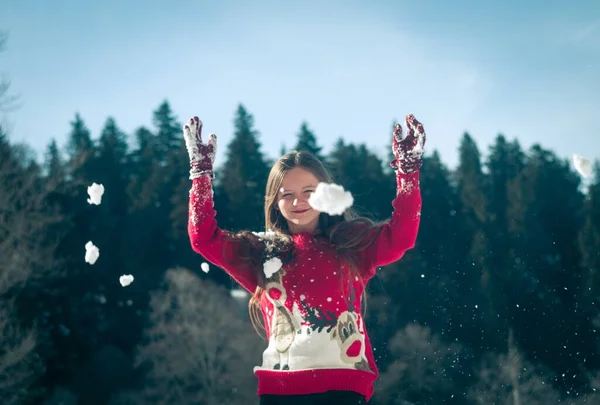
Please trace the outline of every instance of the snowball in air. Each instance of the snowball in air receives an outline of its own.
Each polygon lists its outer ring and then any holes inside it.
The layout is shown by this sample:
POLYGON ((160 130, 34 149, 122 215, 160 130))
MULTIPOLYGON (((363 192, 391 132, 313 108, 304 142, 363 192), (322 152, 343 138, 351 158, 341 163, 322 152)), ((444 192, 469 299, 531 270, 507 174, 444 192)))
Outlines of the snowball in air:
POLYGON ((210 272, 209 271, 209 267, 208 263, 204 262, 201 265, 201 269, 206 273, 210 272))
POLYGON ((282 266, 282 261, 277 257, 273 257, 265 262, 263 266, 264 274, 265 274, 267 278, 269 278, 279 270, 282 266))
POLYGON ((86 252, 85 257, 85 261, 92 265, 96 262, 99 257, 99 250, 90 240, 85 246, 86 252))
POLYGON ((330 184, 322 182, 317 185, 314 193, 311 194, 308 201, 313 208, 319 211, 327 213, 331 215, 342 215, 345 210, 353 205, 353 198, 350 192, 344 190, 342 186, 332 183, 330 184))
POLYGON ((104 186, 101 184, 96 184, 95 182, 90 186, 88 188, 88 193, 90 197, 87 201, 90 204, 100 205, 102 196, 104 192, 104 186))
POLYGON ((119 281, 122 286, 125 287, 129 285, 133 282, 134 278, 132 275, 122 275, 121 277, 120 275, 119 281))
POLYGON ((248 297, 249 295, 247 291, 240 289, 232 289, 230 292, 231 297, 235 299, 244 299, 248 297))
POLYGON ((573 154, 573 160, 575 168, 579 173, 581 175, 585 177, 587 177, 591 176, 592 172, 592 163, 587 159, 579 155, 575 154, 573 154))

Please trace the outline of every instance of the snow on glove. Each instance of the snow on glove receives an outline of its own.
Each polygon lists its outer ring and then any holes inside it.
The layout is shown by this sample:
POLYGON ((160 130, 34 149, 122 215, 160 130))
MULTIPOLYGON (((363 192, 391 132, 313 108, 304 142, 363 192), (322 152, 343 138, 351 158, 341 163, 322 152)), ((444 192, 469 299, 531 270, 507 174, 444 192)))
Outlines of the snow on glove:
POLYGON ((207 143, 203 143, 201 138, 202 126, 202 122, 195 116, 189 120, 187 124, 183 126, 183 134, 190 161, 190 179, 194 179, 206 174, 214 178, 213 166, 216 154, 217 139, 215 134, 211 134, 207 143))
POLYGON ((423 126, 412 114, 406 115, 405 123, 407 130, 407 135, 403 140, 402 135, 402 128, 399 123, 395 125, 393 137, 392 148, 395 160, 391 162, 391 166, 395 169, 403 173, 410 173, 419 170, 422 165, 422 157, 426 136, 423 126))

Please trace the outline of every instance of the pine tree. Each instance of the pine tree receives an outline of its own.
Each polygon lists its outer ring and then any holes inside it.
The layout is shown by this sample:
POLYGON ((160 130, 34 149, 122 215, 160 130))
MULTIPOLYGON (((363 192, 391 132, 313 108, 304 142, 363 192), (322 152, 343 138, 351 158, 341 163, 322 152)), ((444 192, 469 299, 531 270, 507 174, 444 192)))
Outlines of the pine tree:
POLYGON ((509 200, 508 186, 523 169, 525 156, 516 140, 509 143, 503 135, 498 135, 490 150, 485 166, 488 172, 485 190, 486 212, 485 237, 489 243, 487 252, 482 252, 483 280, 483 292, 487 298, 486 305, 482 307, 482 313, 486 309, 486 317, 485 340, 488 344, 487 350, 502 350, 508 337, 504 332, 510 328, 507 301, 508 296, 515 298, 516 293, 514 283, 520 276, 515 277, 511 260, 512 239, 509 232, 508 211, 509 200))
POLYGON ((128 186, 129 204, 130 212, 141 209, 157 201, 158 199, 158 191, 152 186, 156 181, 151 180, 158 172, 159 152, 158 141, 152 132, 145 127, 141 127, 135 131, 136 147, 128 156, 129 164, 130 182, 128 186))
POLYGON ((168 101, 165 100, 153 113, 153 124, 156 129, 156 135, 158 139, 161 156, 161 163, 165 164, 168 163, 168 157, 170 152, 179 150, 182 145, 181 129, 182 125, 177 120, 168 101))
POLYGON ((364 144, 360 144, 357 149, 357 160, 361 169, 357 180, 360 184, 360 192, 356 195, 357 201, 357 207, 363 207, 366 214, 377 220, 382 221, 386 220, 390 217, 392 210, 392 202, 396 192, 396 184, 395 177, 390 173, 386 173, 384 169, 384 162, 364 144))
POLYGON ((89 131, 80 115, 76 114, 74 121, 71 122, 71 131, 68 138, 67 151, 69 159, 68 172, 71 181, 81 181, 83 184, 89 180, 88 176, 91 169, 89 166, 93 164, 94 152, 94 145, 89 131))
POLYGON ((157 144, 160 157, 161 166, 167 165, 158 169, 161 175, 160 177, 163 183, 160 187, 161 193, 161 205, 170 206, 170 200, 179 182, 187 173, 189 169, 189 161, 182 135, 182 126, 174 115, 168 102, 164 101, 153 113, 153 121, 156 131, 157 144))
POLYGON ((476 287, 464 285, 464 257, 460 254, 461 248, 460 230, 463 225, 459 214, 460 208, 459 197, 452 183, 451 173, 441 160, 438 152, 434 151, 430 158, 425 158, 420 177, 423 206, 420 229, 415 249, 423 263, 424 277, 416 285, 422 285, 423 290, 415 293, 415 307, 422 314, 427 314, 428 324, 435 328, 435 331, 451 338, 461 336, 464 330, 460 328, 460 320, 465 316, 471 316, 473 320, 468 330, 475 326, 476 312, 473 307, 474 303, 473 294, 467 294, 469 303, 466 314, 462 304, 466 290, 476 287))
POLYGON ((66 169, 58 146, 54 138, 48 145, 45 156, 45 170, 47 182, 47 189, 50 190, 56 189, 57 186, 65 181, 66 169))
MULTIPOLYGON (((465 312, 460 317, 467 318, 472 312, 475 304, 483 301, 482 284, 484 280, 484 272, 490 244, 485 231, 487 222, 485 193, 486 179, 482 169, 481 155, 475 140, 466 132, 462 137, 459 149, 459 164, 454 174, 455 178, 459 205, 457 211, 457 219, 461 224, 456 236, 457 261, 462 268, 457 271, 455 280, 458 288, 462 293, 459 300, 456 304, 456 310, 463 308, 465 312)), ((472 323, 463 327, 461 333, 461 340, 471 345, 482 340, 480 324, 472 323)), ((477 311, 477 318, 478 322, 484 321, 484 317, 477 311)))
MULTIPOLYGON (((95 176, 95 182, 104 186, 105 190, 100 206, 94 206, 94 228, 93 237, 96 245, 103 246, 102 257, 95 266, 96 272, 99 276, 97 284, 105 287, 106 293, 116 293, 116 283, 120 275, 128 273, 123 266, 124 259, 128 254, 129 235, 124 233, 128 210, 127 186, 128 182, 127 163, 127 148, 126 135, 119 129, 114 119, 108 117, 98 140, 97 163, 98 171, 95 176), (111 289, 112 284, 115 288, 111 289)), ((110 295, 108 299, 112 306, 116 301, 110 295)))
POLYGON ((488 237, 491 241, 493 248, 490 253, 491 258, 497 275, 505 274, 509 269, 509 257, 511 245, 509 237, 508 209, 509 203, 508 186, 525 167, 525 156, 516 140, 510 143, 507 142, 504 136, 500 135, 496 139, 495 144, 490 147, 490 152, 486 165, 489 175, 487 194, 488 237))
POLYGON ((581 253, 581 265, 583 273, 581 299, 584 305, 587 310, 593 310, 600 313, 597 308, 599 303, 597 291, 600 291, 600 163, 597 162, 595 166, 594 180, 588 189, 585 201, 585 221, 578 238, 579 245, 579 249, 581 253))
POLYGON ((150 276, 145 280, 150 283, 147 287, 158 281, 175 257, 176 246, 172 236, 172 217, 177 199, 182 199, 177 194, 180 183, 188 178, 189 163, 181 134, 181 125, 174 115, 168 102, 164 101, 153 113, 154 132, 142 127, 136 131, 137 147, 130 156, 130 164, 132 168, 131 182, 128 188, 130 197, 130 215, 127 220, 127 234, 136 239, 130 248, 144 258, 131 266, 142 267, 150 276))
POLYGON ((512 184, 511 208, 513 217, 512 230, 519 241, 517 248, 519 258, 543 284, 549 286, 569 306, 572 302, 572 293, 563 292, 576 287, 579 273, 579 253, 577 243, 577 234, 583 222, 583 196, 579 190, 580 178, 570 170, 567 163, 559 159, 552 153, 537 145, 532 148, 527 165, 512 184), (553 198, 546 198, 549 194, 553 198), (571 271, 565 272, 565 268, 571 271))
MULTIPOLYGON (((456 309, 455 303, 462 293, 455 282, 456 274, 463 269, 457 262, 456 233, 460 227, 456 213, 458 203, 456 193, 451 183, 449 171, 441 161, 438 154, 435 150, 430 157, 424 157, 423 166, 420 171, 420 180, 423 205, 420 228, 415 247, 407 252, 400 261, 391 265, 380 271, 379 275, 384 282, 384 296, 391 298, 392 302, 402 309, 397 317, 392 317, 387 320, 385 343, 401 327, 405 326, 407 322, 416 319, 432 328, 434 332, 448 336, 456 336, 455 327, 459 325, 462 313, 461 308, 456 309)), ((390 310, 390 303, 380 309, 383 314, 377 315, 383 319, 390 310)), ((369 307, 373 308, 375 304, 371 299, 369 307)), ((382 329, 379 323, 376 330, 382 329)))
MULTIPOLYGON (((553 153, 535 144, 529 152, 525 167, 509 185, 509 222, 510 238, 514 243, 510 258, 513 268, 511 283, 511 293, 506 296, 506 303, 516 336, 526 353, 556 370, 569 374, 583 366, 586 357, 597 349, 589 341, 589 319, 577 306, 576 293, 581 284, 580 254, 578 250, 577 237, 582 224, 583 197, 579 189, 580 183, 579 177, 569 169, 567 162, 561 160, 553 153), (564 347, 561 351, 553 350, 557 347, 564 347)), ((565 390, 579 389, 584 382, 579 374, 576 378, 562 381, 565 390)))
POLYGON ((316 156, 323 161, 324 158, 321 154, 322 147, 318 146, 316 137, 314 133, 308 128, 308 124, 304 121, 301 125, 299 131, 296 136, 297 138, 297 142, 294 150, 304 150, 310 152, 316 156))
POLYGON ((152 205, 158 210, 167 213, 163 217, 167 221, 170 208, 170 200, 177 185, 184 172, 187 172, 189 162, 184 162, 180 157, 185 150, 181 133, 181 126, 172 112, 169 102, 164 101, 153 113, 153 124, 155 128, 155 133, 144 127, 139 128, 135 134, 137 145, 130 158, 133 173, 132 182, 129 189, 133 205, 137 207, 152 205))
POLYGON ((363 144, 358 145, 346 144, 340 137, 326 160, 336 182, 352 193, 354 200, 353 209, 360 214, 376 220, 386 220, 391 214, 391 203, 395 195, 396 184, 392 175, 384 173, 382 161, 363 144))
MULTIPOLYGON (((77 114, 72 122, 67 145, 66 175, 62 178, 58 176, 50 180, 56 182, 56 186, 47 200, 55 205, 62 220, 46 232, 56 241, 57 245, 52 257, 61 265, 53 267, 56 273, 42 284, 31 286, 28 291, 28 302, 36 302, 35 313, 27 312, 27 316, 35 317, 44 312, 44 317, 39 320, 42 327, 40 333, 42 337, 39 352, 44 357, 48 370, 48 380, 51 385, 56 383, 55 377, 73 372, 83 365, 89 352, 94 351, 99 340, 98 324, 102 314, 102 308, 89 299, 89 282, 92 286, 97 278, 93 268, 84 261, 85 246, 88 241, 97 241, 95 231, 99 223, 98 210, 87 202, 87 187, 97 181, 98 167, 95 145, 81 116, 77 114)), ((58 155, 51 144, 46 167, 54 167, 54 173, 60 173, 58 155)), ((105 246, 96 243, 102 253, 105 246)))
POLYGON ((159 185, 161 175, 159 143, 157 138, 148 128, 141 127, 135 132, 136 146, 129 155, 128 162, 129 183, 127 187, 128 199, 128 214, 123 231, 129 241, 128 245, 129 253, 124 259, 123 265, 129 269, 142 269, 151 276, 144 280, 148 281, 156 277, 160 277, 161 268, 167 262, 161 259, 161 263, 157 263, 157 255, 163 255, 164 246, 160 246, 160 233, 164 234, 164 229, 160 229, 160 223, 167 219, 158 217, 157 210, 161 203, 160 196, 161 189, 159 185))
POLYGON ((167 217, 169 221, 166 232, 168 248, 170 255, 169 266, 186 266, 190 267, 197 263, 197 256, 189 247, 189 237, 187 231, 189 194, 191 183, 189 176, 189 158, 182 134, 182 126, 174 118, 170 118, 162 126, 172 133, 173 140, 170 144, 172 149, 169 153, 169 173, 170 178, 164 191, 164 199, 168 201, 169 212, 167 217))
POLYGON ((93 182, 97 182, 96 174, 98 169, 95 146, 89 131, 80 115, 76 114, 75 119, 71 123, 71 130, 68 136, 67 147, 67 159, 65 163, 66 171, 66 182, 63 191, 63 205, 62 210, 70 219, 65 223, 65 227, 70 227, 70 231, 62 242, 65 248, 64 252, 72 252, 71 248, 80 244, 82 239, 89 238, 92 227, 89 217, 93 216, 94 210, 87 202, 87 189, 93 182), (70 245, 66 247, 65 243, 70 245))
MULTIPOLYGON (((114 118, 110 117, 105 121, 104 127, 100 135, 98 146, 98 153, 103 163, 107 165, 112 164, 121 165, 125 163, 128 148, 126 136, 118 127, 114 118)), ((124 174, 120 173, 120 177, 124 174)))
POLYGON ((471 234, 466 236, 469 238, 474 237, 477 232, 481 230, 486 218, 485 212, 486 204, 484 192, 485 180, 481 163, 481 155, 477 146, 473 138, 467 132, 462 137, 459 149, 459 164, 455 174, 457 182, 458 190, 462 206, 462 214, 471 234))
POLYGON ((264 228, 264 195, 269 169, 265 161, 258 138, 259 134, 254 128, 254 120, 252 115, 248 113, 243 105, 239 105, 235 114, 234 127, 234 137, 227 147, 226 160, 217 174, 217 185, 219 192, 215 191, 220 197, 220 204, 217 209, 222 213, 219 219, 226 229, 235 230, 254 230, 264 228), (226 206, 222 203, 226 201, 226 206))

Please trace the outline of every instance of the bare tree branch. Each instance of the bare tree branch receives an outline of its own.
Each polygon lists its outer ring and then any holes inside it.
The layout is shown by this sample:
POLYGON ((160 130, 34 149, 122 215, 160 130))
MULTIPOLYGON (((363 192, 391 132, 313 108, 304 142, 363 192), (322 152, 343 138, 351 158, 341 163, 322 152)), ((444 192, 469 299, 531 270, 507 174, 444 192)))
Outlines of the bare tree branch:
POLYGON ((16 323, 9 306, 5 304, 0 309, 0 397, 3 405, 17 405, 23 403, 24 398, 28 396, 28 390, 34 379, 42 371, 42 364, 35 351, 37 342, 35 330, 25 331, 16 326, 16 323))
POLYGON ((181 404, 193 404, 216 405, 226 403, 250 403, 256 401, 256 381, 251 369, 260 361, 260 338, 254 334, 251 325, 239 317, 235 304, 225 289, 199 279, 196 275, 185 269, 168 270, 166 277, 167 290, 153 294, 151 301, 150 326, 145 333, 146 343, 138 349, 137 364, 148 364, 152 366, 147 378, 143 396, 148 402, 162 405, 181 404))
MULTIPOLYGON (((19 97, 14 95, 10 95, 8 92, 10 85, 10 81, 7 76, 4 73, 0 79, 0 112, 6 112, 13 111, 19 107, 18 103, 19 97)), ((8 38, 8 33, 0 31, 0 53, 5 49, 8 38)))
POLYGON ((495 354, 487 356, 483 361, 478 371, 479 381, 469 391, 469 396, 476 404, 519 405, 541 405, 559 402, 559 395, 552 387, 550 383, 552 376, 526 361, 516 345, 511 331, 509 335, 507 354, 495 354))
POLYGON ((459 344, 446 344, 437 336, 431 333, 430 328, 415 324, 411 324, 397 332, 388 345, 395 360, 382 375, 378 384, 382 392, 386 393, 385 403, 397 405, 413 402, 418 403, 433 403, 443 398, 447 398, 458 389, 453 373, 460 368, 459 360, 462 348, 459 344))

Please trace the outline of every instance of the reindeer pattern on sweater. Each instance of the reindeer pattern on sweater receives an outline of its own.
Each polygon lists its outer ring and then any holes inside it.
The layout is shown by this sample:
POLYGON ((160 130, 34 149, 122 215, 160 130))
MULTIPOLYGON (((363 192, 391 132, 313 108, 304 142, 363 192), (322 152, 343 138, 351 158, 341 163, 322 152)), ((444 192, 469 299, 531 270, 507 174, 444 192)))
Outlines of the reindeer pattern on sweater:
POLYGON ((293 261, 286 264, 266 282, 264 298, 261 303, 265 323, 269 339, 269 345, 263 353, 263 364, 254 370, 305 370, 317 367, 344 368, 373 372, 366 355, 366 344, 364 327, 360 309, 360 296, 363 286, 359 279, 350 280, 346 269, 342 265, 336 255, 319 245, 319 241, 309 234, 300 234, 294 238, 298 248, 293 261))

